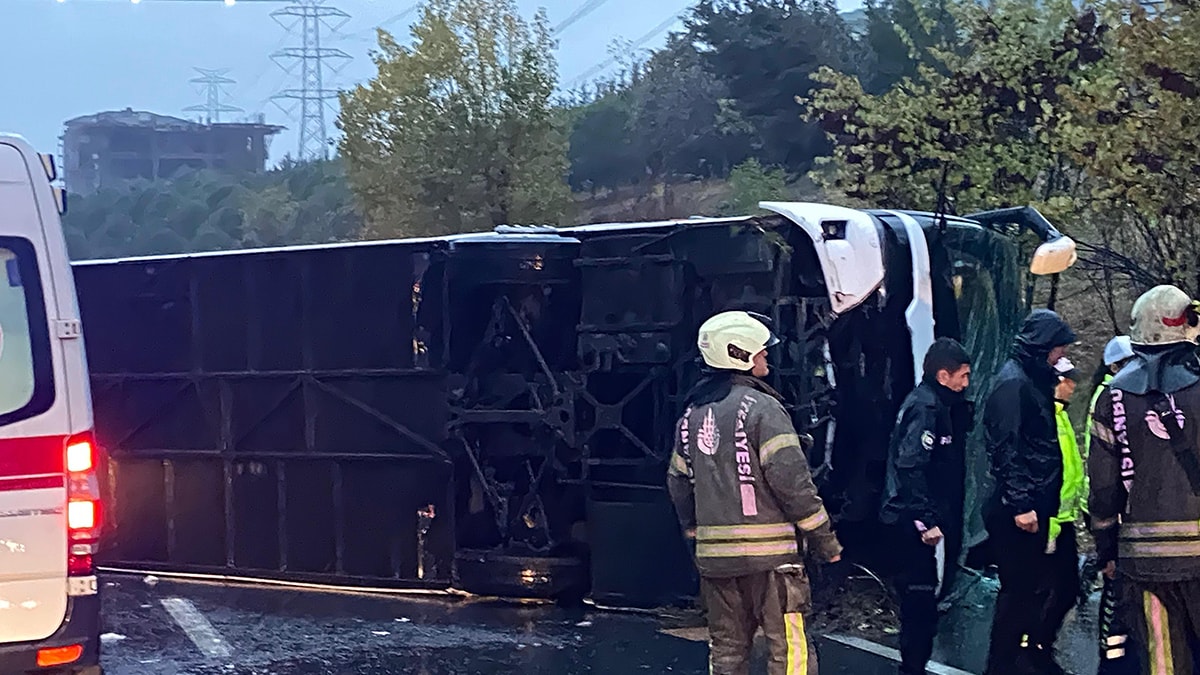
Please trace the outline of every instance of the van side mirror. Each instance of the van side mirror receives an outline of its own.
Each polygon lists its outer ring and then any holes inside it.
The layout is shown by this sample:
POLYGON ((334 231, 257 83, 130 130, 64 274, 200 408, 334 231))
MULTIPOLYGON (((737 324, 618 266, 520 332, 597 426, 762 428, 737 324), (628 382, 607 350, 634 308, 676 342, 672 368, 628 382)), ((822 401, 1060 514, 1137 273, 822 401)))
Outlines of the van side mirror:
POLYGON ((1070 237, 1064 235, 1039 245, 1033 255, 1030 267, 1031 274, 1042 276, 1058 274, 1070 268, 1078 259, 1076 244, 1070 237))

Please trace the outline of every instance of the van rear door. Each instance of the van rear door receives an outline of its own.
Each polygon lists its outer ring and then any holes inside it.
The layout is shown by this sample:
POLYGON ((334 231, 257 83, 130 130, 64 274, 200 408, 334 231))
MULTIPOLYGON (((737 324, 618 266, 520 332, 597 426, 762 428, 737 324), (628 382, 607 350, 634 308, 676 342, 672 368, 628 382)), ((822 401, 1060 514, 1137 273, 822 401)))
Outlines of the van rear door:
POLYGON ((51 636, 65 619, 68 591, 68 522, 67 445, 73 433, 62 346, 54 330, 61 315, 55 292, 55 270, 66 263, 59 218, 50 183, 41 159, 20 139, 0 136, 0 643, 40 640, 51 636), (46 231, 57 227, 48 241, 46 231))

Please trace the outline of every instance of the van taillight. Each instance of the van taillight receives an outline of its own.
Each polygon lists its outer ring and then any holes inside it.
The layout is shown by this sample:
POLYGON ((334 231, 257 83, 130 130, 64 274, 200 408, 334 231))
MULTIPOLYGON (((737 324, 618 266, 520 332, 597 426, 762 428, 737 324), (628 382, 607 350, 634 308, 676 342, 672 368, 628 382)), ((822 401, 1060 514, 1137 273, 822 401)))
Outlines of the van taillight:
POLYGON ((70 576, 89 576, 94 574, 93 556, 98 541, 101 524, 101 504, 97 470, 99 459, 98 449, 92 431, 70 436, 66 445, 66 459, 68 494, 67 512, 68 530, 68 572, 70 576))

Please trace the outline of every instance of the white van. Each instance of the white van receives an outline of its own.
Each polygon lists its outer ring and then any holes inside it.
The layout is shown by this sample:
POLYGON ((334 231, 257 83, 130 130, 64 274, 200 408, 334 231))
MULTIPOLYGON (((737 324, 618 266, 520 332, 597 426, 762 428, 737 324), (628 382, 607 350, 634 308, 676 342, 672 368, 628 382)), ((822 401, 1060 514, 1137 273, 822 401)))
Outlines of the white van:
POLYGON ((57 174, 52 157, 39 155, 20 137, 0 135, 0 675, 35 673, 99 675, 100 606, 93 561, 100 529, 99 454, 92 432, 91 399, 75 289, 59 217, 65 209, 65 195, 51 184, 57 174))

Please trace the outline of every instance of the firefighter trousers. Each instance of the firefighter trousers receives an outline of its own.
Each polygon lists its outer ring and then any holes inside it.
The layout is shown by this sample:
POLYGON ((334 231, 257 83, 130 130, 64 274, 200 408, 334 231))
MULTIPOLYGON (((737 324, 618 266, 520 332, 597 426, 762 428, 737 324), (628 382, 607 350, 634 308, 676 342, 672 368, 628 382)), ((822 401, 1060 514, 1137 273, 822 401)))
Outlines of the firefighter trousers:
POLYGON ((710 637, 710 675, 749 675, 753 640, 758 628, 762 628, 768 647, 768 675, 818 675, 817 656, 806 630, 805 617, 811 607, 811 593, 807 576, 802 566, 796 565, 743 576, 723 578, 705 577, 701 579, 701 590, 707 611, 710 637))
POLYGON ((1187 675, 1195 672, 1193 648, 1200 643, 1200 579, 1174 582, 1144 582, 1126 577, 1121 579, 1123 604, 1136 641, 1141 662, 1140 672, 1146 675, 1187 675))
POLYGON ((1140 655, 1129 627, 1130 614, 1123 605, 1122 584, 1125 583, 1119 575, 1114 580, 1104 577, 1099 610, 1099 639, 1100 661, 1098 675, 1139 675, 1140 655))

